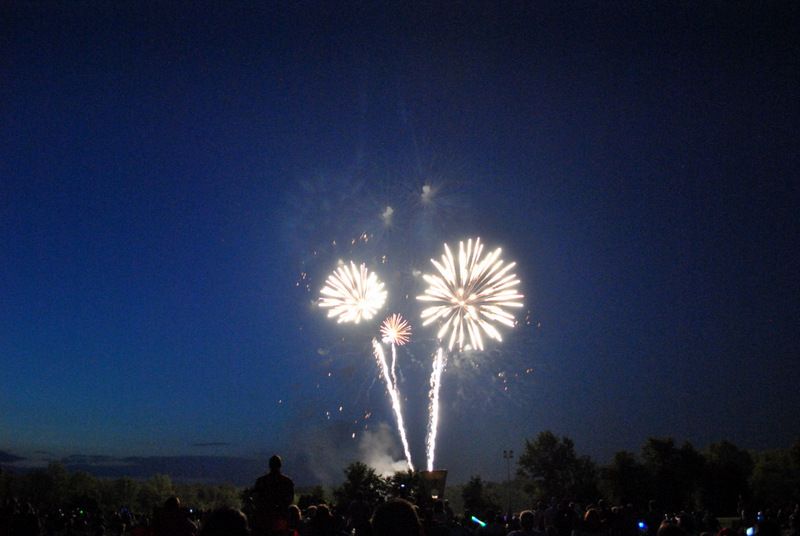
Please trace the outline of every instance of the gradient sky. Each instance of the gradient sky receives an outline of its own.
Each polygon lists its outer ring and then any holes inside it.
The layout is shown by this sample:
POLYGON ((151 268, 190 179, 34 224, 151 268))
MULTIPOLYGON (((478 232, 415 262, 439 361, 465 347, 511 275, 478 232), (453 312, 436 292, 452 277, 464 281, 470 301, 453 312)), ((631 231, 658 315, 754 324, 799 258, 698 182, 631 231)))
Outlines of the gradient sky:
POLYGON ((673 436, 701 447, 725 438, 747 448, 785 447, 800 435, 800 205, 798 151, 800 52, 797 4, 588 2, 430 4, 410 9, 399 3, 266 5, 262 3, 6 2, 0 9, 0 428, 0 450, 30 458, 35 451, 69 454, 265 456, 276 450, 325 479, 353 458, 402 453, 369 345, 376 326, 346 327, 328 321, 314 303, 324 279, 339 259, 366 262, 387 282, 390 306, 413 320, 416 339, 400 356, 414 462, 422 466, 428 374, 436 330, 418 326, 420 279, 443 244, 476 235, 517 262, 526 302, 517 328, 479 354, 453 358, 445 374, 438 464, 459 480, 476 473, 495 479, 505 474, 501 453, 546 429, 574 438, 578 450, 605 462, 617 449, 637 450, 648 436, 673 436), (391 205, 391 226, 380 216, 391 205))

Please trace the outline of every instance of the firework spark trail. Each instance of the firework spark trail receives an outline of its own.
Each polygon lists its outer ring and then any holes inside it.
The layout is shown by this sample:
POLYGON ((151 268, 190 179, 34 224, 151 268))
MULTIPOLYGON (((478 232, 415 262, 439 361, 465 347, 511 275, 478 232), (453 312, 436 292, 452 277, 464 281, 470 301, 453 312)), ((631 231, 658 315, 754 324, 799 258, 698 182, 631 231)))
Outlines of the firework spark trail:
POLYGON ((394 387, 397 388, 396 363, 397 359, 396 346, 401 346, 409 342, 411 335, 411 325, 399 314, 395 313, 386 318, 379 329, 382 337, 382 342, 391 344, 392 352, 391 373, 391 377, 394 387))
POLYGON ((337 323, 347 322, 358 323, 362 320, 369 320, 382 308, 386 300, 387 292, 384 288, 384 283, 380 281, 374 272, 369 272, 364 264, 357 266, 351 261, 349 265, 341 265, 327 278, 325 286, 320 291, 319 307, 329 308, 328 317, 337 317, 337 323))
POLYGON ((391 380, 395 389, 397 389, 398 381, 397 383, 396 368, 397 354, 396 350, 396 346, 393 342, 391 345, 392 354, 391 369, 391 380))
POLYGON ((414 467, 412 461, 404 424, 402 413, 402 408, 398 391, 390 376, 389 368, 382 345, 375 339, 372 340, 373 348, 373 352, 380 368, 388 390, 397 422, 399 432, 409 470, 414 471, 414 467))
MULTIPOLYGON (((515 324, 515 317, 505 309, 522 307, 522 296, 516 288, 520 283, 516 275, 510 272, 516 263, 506 264, 500 257, 501 251, 500 247, 484 256, 480 238, 459 242, 458 253, 456 258, 446 243, 441 261, 430 259, 439 275, 422 275, 429 287, 417 300, 433 304, 421 312, 423 327, 437 321, 441 324, 436 337, 442 345, 447 338, 447 351, 484 350, 482 334, 501 342, 502 338, 494 324, 499 323, 512 328, 515 324)), ((433 469, 439 413, 439 392, 446 356, 444 348, 440 346, 434 359, 431 381, 427 451, 429 471, 433 469)))
POLYGON ((439 395, 441 383, 441 378, 446 362, 446 355, 443 348, 439 348, 436 353, 434 358, 430 384, 431 387, 429 396, 430 400, 429 405, 429 417, 428 432, 426 441, 427 453, 427 467, 428 471, 434 471, 434 459, 439 417, 439 395))

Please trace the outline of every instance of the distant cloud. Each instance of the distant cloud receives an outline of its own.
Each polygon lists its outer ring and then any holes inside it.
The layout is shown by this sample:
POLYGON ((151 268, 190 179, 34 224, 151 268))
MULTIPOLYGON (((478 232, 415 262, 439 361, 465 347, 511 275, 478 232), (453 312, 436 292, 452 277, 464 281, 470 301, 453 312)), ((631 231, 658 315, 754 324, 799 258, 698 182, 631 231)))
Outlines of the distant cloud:
POLYGON ((264 472, 263 461, 248 458, 217 456, 161 456, 117 457, 86 455, 72 455, 60 460, 69 472, 82 471, 99 477, 116 478, 125 476, 137 479, 145 479, 157 474, 169 475, 175 482, 228 483, 240 486, 252 484, 258 476, 264 472))
POLYGON ((0 463, 12 463, 24 460, 25 458, 17 456, 8 452, 4 451, 0 451, 0 463))
POLYGON ((213 447, 228 446, 232 444, 228 442, 194 442, 196 443, 191 443, 190 446, 195 447, 213 447))
POLYGON ((61 459, 61 463, 68 465, 86 465, 103 466, 101 465, 114 466, 121 465, 119 458, 103 455, 92 455, 74 454, 61 459))

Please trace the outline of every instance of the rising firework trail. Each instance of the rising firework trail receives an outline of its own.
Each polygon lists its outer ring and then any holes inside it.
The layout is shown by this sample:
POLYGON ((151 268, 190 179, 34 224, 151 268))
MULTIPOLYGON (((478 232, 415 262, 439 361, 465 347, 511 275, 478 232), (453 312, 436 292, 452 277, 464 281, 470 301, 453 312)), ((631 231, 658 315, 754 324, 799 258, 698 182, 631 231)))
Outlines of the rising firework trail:
POLYGON ((446 356, 443 348, 439 348, 434 356, 432 375, 431 373, 429 400, 429 419, 426 443, 427 455, 427 471, 434 471, 434 459, 439 416, 439 397, 441 378, 446 362, 446 356))
POLYGON ((397 422, 399 432, 409 470, 414 470, 404 424, 402 413, 402 408, 397 387, 390 376, 389 366, 382 346, 376 339, 372 339, 373 353, 380 368, 389 393, 392 405, 397 422))
POLYGON ((337 322, 341 323, 346 322, 358 323, 362 320, 369 320, 382 308, 386 300, 387 294, 383 284, 374 272, 369 272, 364 264, 357 266, 351 261, 349 265, 341 265, 329 275, 324 286, 320 292, 321 296, 319 303, 320 308, 329 308, 328 317, 337 317, 337 322))
MULTIPOLYGON (((416 298, 420 301, 433 304, 422 311, 423 327, 437 321, 441 324, 436 336, 441 345, 446 339, 448 351, 484 350, 482 333, 492 339, 502 342, 502 337, 494 324, 499 323, 513 328, 516 319, 506 308, 522 308, 522 296, 517 289, 520 282, 511 271, 516 263, 506 264, 500 257, 500 247, 482 258, 483 248, 479 238, 459 242, 458 257, 454 257, 448 245, 444 245, 444 254, 439 262, 431 260, 439 275, 424 274, 424 279, 429 285, 424 294, 416 298)), ((440 347, 434 358, 431 383, 428 435, 426 443, 428 450, 428 468, 432 471, 439 416, 439 391, 441 384, 441 376, 446 363, 445 351, 440 347)))
POLYGON ((397 357, 396 352, 396 346, 402 346, 410 341, 411 333, 411 325, 401 315, 395 313, 386 318, 383 322, 380 329, 382 338, 382 342, 391 344, 392 352, 392 360, 391 367, 392 381, 397 387, 396 366, 397 357))

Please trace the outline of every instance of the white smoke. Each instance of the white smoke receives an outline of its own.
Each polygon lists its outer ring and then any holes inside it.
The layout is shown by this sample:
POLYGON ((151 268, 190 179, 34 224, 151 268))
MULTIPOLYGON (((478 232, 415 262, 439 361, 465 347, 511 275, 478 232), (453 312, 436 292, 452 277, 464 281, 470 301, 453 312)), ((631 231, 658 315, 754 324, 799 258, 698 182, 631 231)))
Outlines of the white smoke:
POLYGON ((432 201, 435 194, 435 190, 430 184, 426 184, 422 186, 421 200, 423 204, 428 204, 432 201))
POLYGON ((342 481, 344 469, 351 463, 357 460, 375 469, 377 473, 383 476, 391 476, 397 472, 407 471, 407 463, 402 457, 402 450, 394 439, 395 433, 387 423, 378 423, 377 428, 363 431, 353 434, 352 429, 348 423, 339 421, 324 427, 312 427, 302 430, 294 430, 290 444, 306 446, 297 450, 295 457, 287 454, 285 465, 293 477, 300 473, 307 473, 313 476, 313 480, 328 485, 338 485, 342 481))
POLYGON ((386 206, 385 210, 381 213, 381 218, 385 226, 392 226, 392 220, 394 209, 390 206, 386 206))
POLYGON ((407 462, 403 459, 396 460, 395 457, 400 452, 393 438, 393 433, 390 427, 385 423, 380 423, 377 429, 373 431, 369 430, 361 433, 361 438, 359 444, 359 450, 361 461, 367 465, 375 469, 377 473, 384 477, 393 475, 397 472, 403 472, 408 469, 407 462))

